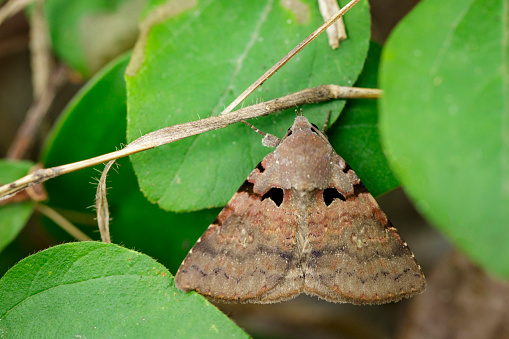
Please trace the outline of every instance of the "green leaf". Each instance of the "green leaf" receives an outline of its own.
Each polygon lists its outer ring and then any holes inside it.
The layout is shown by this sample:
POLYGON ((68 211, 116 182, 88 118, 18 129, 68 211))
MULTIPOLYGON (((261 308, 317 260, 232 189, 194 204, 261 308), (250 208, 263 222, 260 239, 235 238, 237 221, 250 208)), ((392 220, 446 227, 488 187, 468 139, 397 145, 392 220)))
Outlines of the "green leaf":
POLYGON ((248 337, 230 319, 196 293, 183 293, 175 287, 173 278, 166 268, 146 255, 114 245, 95 242, 83 242, 60 245, 27 257, 7 272, 0 282, 0 336, 26 338, 41 337, 125 337, 150 338, 163 337, 186 338, 226 337, 235 336, 248 337))
POLYGON ((385 92, 380 104, 382 136, 390 163, 401 182, 421 212, 450 238, 453 243, 472 259, 498 276, 509 277, 509 227, 509 100, 509 19, 508 0, 427 0, 421 2, 407 18, 399 25, 390 38, 383 52, 381 72, 381 86, 385 92))
POLYGON ((80 1, 58 0, 46 0, 43 5, 48 24, 53 48, 56 54, 71 67, 85 76, 90 76, 115 57, 132 47, 138 34, 138 17, 148 1, 144 0, 94 0, 80 1))
MULTIPOLYGON (((285 2, 275 0, 253 1, 236 1, 216 0, 200 2, 180 14, 169 10, 168 3, 155 2, 142 25, 150 28, 137 44, 133 59, 127 71, 128 105, 128 140, 131 141, 143 134, 171 125, 188 122, 199 118, 217 114, 262 74, 323 22, 319 13, 317 2, 312 0, 285 2), (285 8, 287 2, 298 6, 293 9, 285 8)), ((149 200, 168 210, 186 211, 224 205, 259 161, 271 150, 262 146, 260 136, 242 124, 236 124, 222 130, 213 131, 132 156, 133 165, 142 190, 149 200)), ((349 85, 354 83, 362 68, 369 44, 369 10, 367 1, 363 1, 344 16, 349 39, 342 42, 340 48, 334 51, 329 47, 325 33, 312 43, 245 101, 245 105, 275 98, 310 87, 330 83, 349 85)), ((294 121, 293 110, 251 121, 262 131, 282 136, 294 121)), ((306 106, 303 111, 312 122, 322 126, 329 109, 333 110, 333 121, 344 106, 344 100, 325 104, 306 106)))
MULTIPOLYGON (((391 172, 379 141, 377 107, 376 99, 355 99, 349 101, 336 123, 327 132, 330 142, 335 149, 354 170, 371 193, 375 196, 385 193, 399 185, 391 172)), ((365 66, 355 86, 367 88, 377 88, 378 66, 380 57, 381 47, 375 43, 371 43, 365 66)))
MULTIPOLYGON (((25 225, 33 211, 34 203, 32 202, 20 202, 0 206, 0 251, 2 251, 19 233, 25 225)), ((18 179, 26 175, 34 164, 28 161, 13 161, 0 159, 0 184, 6 184, 18 179)))
MULTIPOLYGON (((217 215, 218 210, 208 210, 191 213, 176 214, 162 211, 157 205, 150 204, 143 196, 139 190, 136 178, 128 158, 118 160, 120 165, 118 171, 110 170, 108 177, 108 199, 111 216, 111 232, 113 241, 139 250, 156 258, 174 273, 193 244, 217 215)), ((63 113, 48 139, 43 158, 47 167, 78 161, 113 151, 125 141, 126 115, 124 71, 129 60, 129 54, 119 58, 91 79, 75 97, 63 113)), ((80 225, 82 230, 95 239, 99 238, 94 212, 88 207, 94 204, 96 186, 90 182, 100 176, 96 170, 89 168, 55 178, 45 183, 50 198, 49 205, 57 210, 74 223, 80 225)), ((61 240, 71 240, 63 234, 61 240)))

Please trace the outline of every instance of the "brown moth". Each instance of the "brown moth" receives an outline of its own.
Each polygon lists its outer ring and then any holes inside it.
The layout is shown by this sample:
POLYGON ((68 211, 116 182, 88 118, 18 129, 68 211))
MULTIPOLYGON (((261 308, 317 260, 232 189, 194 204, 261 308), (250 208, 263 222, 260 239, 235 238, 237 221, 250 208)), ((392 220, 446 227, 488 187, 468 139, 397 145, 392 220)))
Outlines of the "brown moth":
POLYGON ((334 150, 323 133, 303 116, 297 116, 294 123, 276 148, 259 163, 222 211, 190 251, 175 276, 176 287, 184 291, 194 290, 212 300, 265 303, 271 303, 291 299, 303 292, 333 302, 347 302, 355 304, 380 304, 407 298, 423 291, 425 287, 425 278, 412 253, 355 173, 334 150))

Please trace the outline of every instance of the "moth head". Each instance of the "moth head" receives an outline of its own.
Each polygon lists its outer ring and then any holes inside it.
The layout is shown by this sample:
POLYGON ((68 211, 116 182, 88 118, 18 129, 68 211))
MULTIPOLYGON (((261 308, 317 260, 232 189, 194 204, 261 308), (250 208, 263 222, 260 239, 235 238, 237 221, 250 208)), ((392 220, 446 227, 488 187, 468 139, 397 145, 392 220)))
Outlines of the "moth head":
POLYGON ((306 117, 302 116, 297 116, 294 122, 294 123, 288 130, 284 137, 285 138, 298 133, 311 134, 309 133, 315 134, 320 137, 326 139, 326 138, 320 130, 315 124, 311 124, 306 117))

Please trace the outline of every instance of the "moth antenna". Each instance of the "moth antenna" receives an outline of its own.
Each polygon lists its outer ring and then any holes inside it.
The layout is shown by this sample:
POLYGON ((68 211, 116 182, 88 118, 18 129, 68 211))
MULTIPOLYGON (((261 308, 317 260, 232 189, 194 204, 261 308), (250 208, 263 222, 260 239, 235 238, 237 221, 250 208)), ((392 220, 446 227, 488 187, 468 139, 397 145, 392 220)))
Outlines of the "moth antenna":
POLYGON ((278 146, 281 141, 280 139, 275 136, 274 135, 265 133, 261 131, 251 124, 244 120, 240 121, 250 127, 256 132, 264 137, 262 141, 262 144, 267 147, 273 147, 271 148, 278 146))
POLYGON ((300 116, 298 114, 298 111, 296 107, 295 112, 296 116, 300 116))
POLYGON ((303 110, 304 109, 300 108, 300 116, 303 116, 303 110))
POLYGON ((264 137, 268 134, 261 131, 251 124, 244 120, 241 120, 241 122, 242 122, 251 128, 257 133, 263 136, 264 137))
POLYGON ((328 125, 330 119, 331 111, 332 110, 328 110, 328 113, 324 124, 321 130, 322 133, 325 134, 325 131, 328 125))

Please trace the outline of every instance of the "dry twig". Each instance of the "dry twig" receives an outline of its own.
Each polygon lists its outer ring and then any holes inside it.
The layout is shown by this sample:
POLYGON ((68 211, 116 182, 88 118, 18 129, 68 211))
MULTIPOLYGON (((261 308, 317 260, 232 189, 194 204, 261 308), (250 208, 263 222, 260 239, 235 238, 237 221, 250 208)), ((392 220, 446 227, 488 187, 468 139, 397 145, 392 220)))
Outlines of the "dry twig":
POLYGON ((109 209, 106 196, 107 192, 107 187, 106 182, 107 174, 112 165, 114 164, 115 160, 112 160, 108 162, 103 171, 99 181, 96 193, 96 205, 97 221, 101 237, 102 242, 111 243, 109 228, 109 222, 110 218, 109 213, 109 209))
POLYGON ((39 100, 36 100, 29 109, 23 122, 17 132, 16 136, 7 153, 7 159, 18 159, 23 158, 24 155, 29 149, 33 143, 36 132, 40 125, 41 120, 43 119, 55 97, 58 88, 65 80, 67 76, 67 71, 65 67, 61 65, 55 72, 46 90, 42 94, 39 100))
POLYGON ((260 86, 306 46, 317 37, 337 20, 340 18, 355 5, 361 0, 352 0, 346 5, 331 17, 323 24, 307 37, 286 55, 266 72, 233 101, 229 106, 225 108, 221 114, 226 114, 230 112, 260 86))
POLYGON ((0 25, 8 18, 16 14, 30 4, 38 0, 11 0, 7 2, 0 9, 0 25))
POLYGON ((335 85, 323 85, 318 87, 304 90, 293 94, 241 109, 231 113, 207 118, 187 123, 168 127, 149 133, 135 140, 123 149, 96 157, 69 164, 38 170, 13 182, 0 187, 0 199, 4 199, 35 184, 43 182, 54 177, 88 167, 93 166, 130 155, 208 131, 223 128, 233 123, 243 120, 257 117, 305 104, 323 102, 335 99, 358 98, 376 98, 380 96, 381 91, 376 89, 354 88, 335 85))
MULTIPOLYGON (((326 30, 328 38, 329 44, 333 50, 339 48, 339 43, 347 38, 346 30, 344 24, 342 16, 326 30)), ((328 19, 335 13, 340 9, 338 4, 338 0, 318 0, 319 4, 319 8, 322 16, 324 20, 328 19)))
POLYGON ((32 80, 34 101, 40 100, 41 98, 48 89, 51 80, 51 76, 53 72, 54 66, 50 44, 49 31, 43 9, 43 1, 37 1, 34 10, 30 19, 30 51, 32 71, 32 80))
POLYGON ((35 209, 53 221, 64 230, 79 241, 91 241, 92 239, 82 232, 65 218, 57 212, 49 207, 45 205, 41 204, 36 204, 35 209))
POLYGON ((24 157, 32 145, 37 134, 38 129, 42 120, 47 113, 54 99, 58 89, 66 79, 67 71, 62 65, 55 71, 50 47, 49 36, 46 20, 43 13, 43 1, 38 1, 31 19, 30 32, 30 43, 32 70, 32 81, 34 102, 27 112, 25 119, 19 128, 15 138, 10 147, 7 153, 7 159, 19 159, 24 157))

